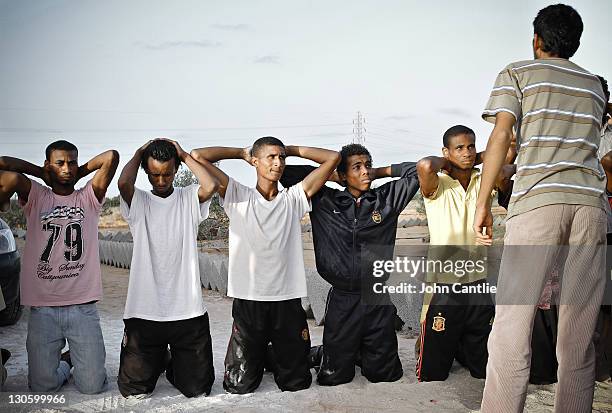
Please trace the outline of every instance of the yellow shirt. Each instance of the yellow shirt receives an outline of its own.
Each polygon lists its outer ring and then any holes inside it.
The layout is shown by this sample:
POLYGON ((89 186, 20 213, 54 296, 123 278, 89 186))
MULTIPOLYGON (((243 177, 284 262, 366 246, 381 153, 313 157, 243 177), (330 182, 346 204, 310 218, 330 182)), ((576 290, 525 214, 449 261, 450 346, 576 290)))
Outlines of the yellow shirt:
POLYGON ((472 227, 480 185, 480 171, 474 168, 471 175, 471 179, 466 191, 459 181, 443 173, 438 174, 439 182, 437 190, 431 198, 424 198, 424 203, 428 220, 428 225, 431 245, 475 245, 475 234, 472 227))
POLYGON ((426 281, 440 283, 464 283, 477 281, 486 277, 486 271, 468 271, 460 267, 466 263, 459 262, 468 260, 475 261, 482 260, 485 255, 482 247, 476 247, 473 223, 480 186, 481 177, 479 169, 473 169, 468 187, 464 189, 459 181, 446 174, 438 173, 439 182, 437 190, 431 198, 424 198, 430 236, 430 246, 428 254, 428 264, 432 264, 426 272, 426 281), (434 260, 441 261, 447 265, 434 266, 434 260), (448 271, 451 265, 454 271, 448 271), (457 248, 453 246, 468 246, 457 248), (440 270, 442 266, 444 270, 440 270))

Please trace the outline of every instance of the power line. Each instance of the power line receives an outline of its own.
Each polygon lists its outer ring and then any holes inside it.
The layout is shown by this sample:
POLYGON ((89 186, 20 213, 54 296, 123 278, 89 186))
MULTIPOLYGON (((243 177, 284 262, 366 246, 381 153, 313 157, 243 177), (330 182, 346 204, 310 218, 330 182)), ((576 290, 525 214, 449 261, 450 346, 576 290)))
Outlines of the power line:
POLYGON ((219 127, 197 128, 161 128, 157 129, 149 128, 145 128, 139 129, 135 128, 117 129, 81 129, 59 128, 0 128, 0 132, 13 132, 58 133, 74 132, 87 133, 129 132, 177 132, 182 131, 191 132, 206 131, 229 130, 269 129, 283 129, 298 128, 317 127, 340 126, 347 126, 351 123, 330 123, 328 124, 317 124, 295 125, 283 125, 240 127, 219 127))

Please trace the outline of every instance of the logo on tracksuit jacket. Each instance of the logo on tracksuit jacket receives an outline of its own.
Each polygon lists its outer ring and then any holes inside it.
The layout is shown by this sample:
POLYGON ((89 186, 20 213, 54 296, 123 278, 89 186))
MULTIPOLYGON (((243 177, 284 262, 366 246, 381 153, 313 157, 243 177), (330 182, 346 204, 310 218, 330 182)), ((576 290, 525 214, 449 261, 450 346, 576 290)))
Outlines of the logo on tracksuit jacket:
POLYGON ((382 221, 382 217, 380 212, 376 210, 372 212, 372 219, 374 223, 378 224, 382 221))

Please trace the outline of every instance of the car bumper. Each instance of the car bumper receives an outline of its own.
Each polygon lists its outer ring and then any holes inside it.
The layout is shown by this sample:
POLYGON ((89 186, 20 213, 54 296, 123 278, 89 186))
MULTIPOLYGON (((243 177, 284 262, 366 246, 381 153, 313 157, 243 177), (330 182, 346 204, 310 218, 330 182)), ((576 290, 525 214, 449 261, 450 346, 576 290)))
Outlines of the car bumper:
POLYGON ((19 284, 20 262, 20 255, 18 251, 13 251, 15 252, 4 254, 0 254, 0 285, 5 303, 8 304, 16 300, 19 294, 19 284))

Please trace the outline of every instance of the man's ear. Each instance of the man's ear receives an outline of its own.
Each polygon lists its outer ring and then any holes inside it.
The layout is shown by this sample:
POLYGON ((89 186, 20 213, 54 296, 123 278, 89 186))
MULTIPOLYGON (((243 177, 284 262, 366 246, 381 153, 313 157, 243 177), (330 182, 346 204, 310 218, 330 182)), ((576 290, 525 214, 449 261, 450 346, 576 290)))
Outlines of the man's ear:
POLYGON ((532 44, 535 57, 539 57, 539 52, 543 51, 543 43, 542 39, 537 35, 539 34, 534 33, 533 42, 533 44, 532 44))
POLYGON ((253 167, 257 168, 258 166, 258 158, 254 157, 251 157, 250 162, 253 167))
POLYGON ((449 152, 448 148, 444 147, 442 149, 442 153, 444 158, 449 159, 449 152))

